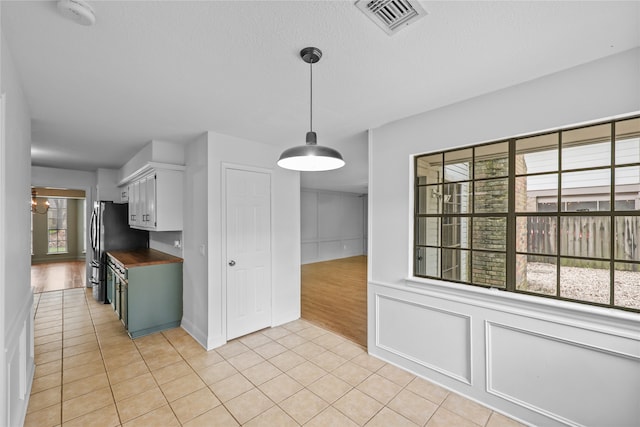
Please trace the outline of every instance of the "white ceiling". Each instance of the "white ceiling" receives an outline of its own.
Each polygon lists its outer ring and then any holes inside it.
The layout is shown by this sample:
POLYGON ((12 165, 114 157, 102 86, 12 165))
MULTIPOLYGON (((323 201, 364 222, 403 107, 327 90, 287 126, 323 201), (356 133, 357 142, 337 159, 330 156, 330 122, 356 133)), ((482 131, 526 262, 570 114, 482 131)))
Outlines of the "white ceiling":
POLYGON ((543 76, 640 45, 640 1, 430 2, 420 2, 429 15, 390 38, 356 8, 353 1, 261 1, 89 1, 96 13, 96 25, 83 27, 57 13, 56 2, 2 1, 2 27, 25 91, 32 118, 32 156, 34 165, 87 170, 119 167, 152 138, 183 143, 208 130, 263 142, 283 148, 302 144, 309 124, 309 67, 297 56, 300 49, 309 45, 321 48, 324 56, 314 68, 314 127, 318 134, 318 143, 344 150, 349 164, 343 172, 303 175, 303 185, 361 192, 366 188, 366 129, 543 76))

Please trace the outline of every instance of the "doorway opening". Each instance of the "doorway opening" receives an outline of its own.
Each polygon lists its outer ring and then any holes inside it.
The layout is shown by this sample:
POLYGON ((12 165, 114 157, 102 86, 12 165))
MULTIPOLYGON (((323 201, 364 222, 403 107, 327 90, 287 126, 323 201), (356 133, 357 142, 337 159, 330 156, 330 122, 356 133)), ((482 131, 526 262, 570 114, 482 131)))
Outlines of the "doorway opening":
POLYGON ((362 255, 357 256, 301 265, 301 314, 302 318, 334 332, 365 348, 367 347, 367 256, 362 255))
POLYGON ((301 314, 302 318, 334 332, 365 348, 367 347, 367 292, 368 198, 367 194, 352 193, 315 189, 301 189, 301 314))
POLYGON ((87 247, 86 194, 84 190, 51 188, 47 187, 32 187, 31 242, 31 283, 34 293, 75 288, 81 288, 86 286, 86 253, 87 247))

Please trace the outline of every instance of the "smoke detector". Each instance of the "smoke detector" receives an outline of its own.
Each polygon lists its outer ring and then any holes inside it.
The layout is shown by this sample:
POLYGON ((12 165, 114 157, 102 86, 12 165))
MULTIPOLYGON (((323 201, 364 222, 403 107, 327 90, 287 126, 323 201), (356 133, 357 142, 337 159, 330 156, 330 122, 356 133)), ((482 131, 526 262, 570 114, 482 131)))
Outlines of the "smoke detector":
POLYGON ((427 15, 427 13, 422 7, 417 0, 358 0, 355 4, 360 10, 389 35, 393 35, 402 29, 427 15))
POLYGON ((59 0, 57 4, 58 9, 61 14, 69 18, 82 25, 89 26, 93 25, 95 22, 95 14, 93 10, 85 0, 59 0))

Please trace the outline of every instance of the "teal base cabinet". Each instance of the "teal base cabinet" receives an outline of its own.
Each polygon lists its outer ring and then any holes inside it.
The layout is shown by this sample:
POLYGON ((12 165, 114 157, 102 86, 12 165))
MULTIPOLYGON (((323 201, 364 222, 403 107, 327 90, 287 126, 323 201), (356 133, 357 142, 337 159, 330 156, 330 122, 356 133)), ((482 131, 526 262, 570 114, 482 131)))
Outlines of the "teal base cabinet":
POLYGON ((122 309, 124 316, 121 316, 130 337, 135 338, 163 330, 178 327, 181 323, 183 303, 182 296, 182 277, 183 265, 180 261, 174 263, 160 264, 128 268, 126 288, 121 294, 122 309))

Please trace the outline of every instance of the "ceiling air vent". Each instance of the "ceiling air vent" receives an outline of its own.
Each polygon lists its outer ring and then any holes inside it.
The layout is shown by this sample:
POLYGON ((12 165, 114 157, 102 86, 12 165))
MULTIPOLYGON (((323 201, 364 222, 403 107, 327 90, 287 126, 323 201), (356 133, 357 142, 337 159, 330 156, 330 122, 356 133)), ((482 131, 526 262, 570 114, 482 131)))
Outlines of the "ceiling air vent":
POLYGON ((422 7, 417 0, 410 1, 406 0, 358 0, 355 4, 360 10, 380 27, 389 35, 392 35, 410 24, 427 15, 427 13, 422 7))

